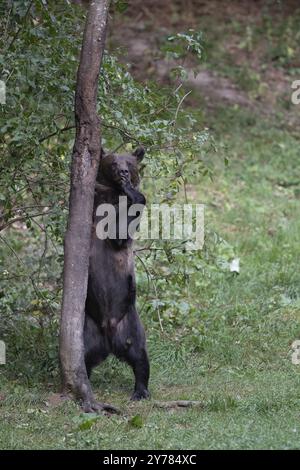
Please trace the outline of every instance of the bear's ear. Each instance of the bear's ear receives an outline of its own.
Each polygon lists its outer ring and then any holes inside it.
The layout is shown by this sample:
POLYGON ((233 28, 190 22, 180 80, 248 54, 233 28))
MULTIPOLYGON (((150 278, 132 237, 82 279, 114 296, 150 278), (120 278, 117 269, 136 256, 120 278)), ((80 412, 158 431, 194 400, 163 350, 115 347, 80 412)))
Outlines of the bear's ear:
POLYGON ((144 147, 140 146, 139 147, 138 146, 134 152, 133 151, 133 156, 135 156, 136 157, 138 162, 141 162, 142 161, 145 154, 145 150, 144 147))

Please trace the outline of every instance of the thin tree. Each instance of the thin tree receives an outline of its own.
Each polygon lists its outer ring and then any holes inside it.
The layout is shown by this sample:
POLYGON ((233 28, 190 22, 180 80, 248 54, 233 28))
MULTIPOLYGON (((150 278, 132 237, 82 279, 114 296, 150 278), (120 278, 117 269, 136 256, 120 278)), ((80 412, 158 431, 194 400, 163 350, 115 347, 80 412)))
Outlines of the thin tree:
POLYGON ((81 400, 85 411, 113 408, 108 405, 95 401, 87 375, 84 359, 83 328, 84 324, 84 312, 87 290, 90 242, 91 238, 93 204, 95 183, 101 152, 100 121, 96 111, 98 82, 105 42, 109 4, 109 0, 91 0, 89 6, 85 27, 77 79, 75 101, 75 113, 76 135, 72 156, 70 196, 69 201, 69 216, 64 245, 64 279, 60 337, 60 358, 64 393, 72 392, 75 397, 81 400))

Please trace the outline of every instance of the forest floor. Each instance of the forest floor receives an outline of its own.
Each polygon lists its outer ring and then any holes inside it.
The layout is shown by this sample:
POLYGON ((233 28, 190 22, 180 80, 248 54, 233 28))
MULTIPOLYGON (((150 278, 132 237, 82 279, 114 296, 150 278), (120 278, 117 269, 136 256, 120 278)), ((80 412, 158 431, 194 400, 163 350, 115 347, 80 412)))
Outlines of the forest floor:
MULTIPOLYGON (((240 261, 240 275, 217 273, 208 279, 206 289, 193 295, 201 297, 209 322, 209 340, 201 352, 192 351, 184 343, 176 342, 150 328, 147 333, 151 363, 151 400, 137 403, 128 402, 132 384, 132 376, 127 366, 111 359, 95 372, 92 383, 98 397, 117 406, 123 411, 120 416, 82 415, 74 403, 57 401, 51 383, 48 390, 38 384, 29 389, 25 382, 3 379, 0 397, 0 448, 13 449, 300 449, 300 365, 293 365, 291 346, 294 340, 300 339, 300 243, 300 206, 299 135, 296 128, 300 108, 289 103, 290 83, 294 79, 291 70, 300 77, 300 64, 287 70, 284 63, 277 68, 272 62, 263 62, 264 52, 256 53, 255 44, 262 44, 265 34, 256 23, 257 16, 249 18, 250 29, 245 29, 245 18, 238 13, 229 21, 214 24, 215 16, 207 14, 197 25, 205 30, 210 46, 204 69, 234 85, 238 96, 245 96, 246 103, 233 99, 214 99, 214 95, 196 90, 198 103, 202 103, 198 122, 212 131, 218 148, 213 179, 191 187, 191 193, 206 204, 206 224, 230 243, 240 261), (180 400, 200 400, 200 406, 186 409, 158 409, 154 400, 180 400), (212 47, 220 37, 230 37, 240 41, 228 56, 228 47, 212 47), (221 161, 225 154, 230 164, 225 168, 221 161), (236 61, 243 61, 244 53, 248 58, 242 67, 236 61), (249 65, 253 56, 258 58, 255 66, 249 65)), ((292 20, 290 15, 280 23, 273 22, 269 35, 284 30, 284 26, 289 23, 292 31, 292 20)))

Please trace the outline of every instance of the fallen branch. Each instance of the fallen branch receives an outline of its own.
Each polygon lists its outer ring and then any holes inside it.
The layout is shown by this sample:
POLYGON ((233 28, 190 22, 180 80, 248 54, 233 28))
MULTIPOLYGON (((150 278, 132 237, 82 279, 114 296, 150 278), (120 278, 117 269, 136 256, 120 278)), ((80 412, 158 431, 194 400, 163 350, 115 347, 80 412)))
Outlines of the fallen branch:
POLYGON ((299 186, 300 184, 300 180, 290 181, 277 180, 270 178, 267 177, 266 179, 272 183, 273 183, 279 186, 286 188, 294 186, 299 186))
POLYGON ((174 401, 155 401, 153 402, 153 406, 157 408, 166 409, 182 408, 197 407, 204 408, 204 406, 203 402, 199 401, 187 400, 176 400, 174 401))

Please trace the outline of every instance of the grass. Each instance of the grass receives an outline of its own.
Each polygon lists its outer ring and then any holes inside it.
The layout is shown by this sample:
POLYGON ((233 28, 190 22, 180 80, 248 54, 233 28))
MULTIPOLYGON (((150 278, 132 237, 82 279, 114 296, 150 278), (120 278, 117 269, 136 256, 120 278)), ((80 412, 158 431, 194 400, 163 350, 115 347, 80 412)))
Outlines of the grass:
MULTIPOLYGON (((150 403, 130 404, 123 399, 128 392, 128 386, 117 392, 101 387, 101 396, 122 406, 123 416, 111 417, 100 416, 91 422, 93 418, 79 414, 78 408, 72 403, 65 403, 57 408, 48 407, 46 394, 34 389, 30 391, 23 388, 12 390, 2 413, 1 440, 1 447, 13 449, 76 449, 200 449, 248 449, 274 448, 288 449, 299 448, 299 375, 288 365, 285 370, 244 370, 229 367, 203 374, 202 363, 192 357, 190 363, 183 368, 188 372, 177 379, 178 369, 174 363, 172 374, 161 367, 152 384, 154 398, 196 398, 204 401, 200 410, 161 411, 154 408, 150 403), (135 427, 132 423, 133 416, 141 416, 139 427, 135 427), (83 423, 88 423, 89 428, 84 429, 83 423)), ((7 393, 11 392, 8 385, 7 393)))
POLYGON ((198 317, 205 325, 205 339, 200 348, 191 349, 188 342, 175 343, 165 335, 157 333, 157 328, 149 323, 148 329, 149 347, 152 367, 151 388, 153 400, 186 399, 201 400, 202 406, 198 409, 168 411, 156 409, 152 401, 134 404, 127 401, 133 383, 129 368, 112 359, 94 374, 93 385, 100 397, 119 406, 123 412, 122 416, 92 418, 81 414, 77 406, 69 401, 56 407, 49 404, 49 396, 55 387, 36 384, 26 385, 20 378, 14 382, 2 376, 0 410, 1 421, 0 448, 18 448, 179 449, 254 449, 299 449, 300 367, 291 363, 291 343, 300 337, 300 286, 299 253, 300 211, 297 187, 282 187, 281 183, 297 179, 297 160, 299 152, 299 142, 284 130, 280 131, 259 120, 253 124, 247 111, 233 108, 216 110, 217 116, 210 116, 222 138, 230 160, 229 169, 218 168, 213 182, 198 189, 199 197, 207 203, 206 219, 209 226, 217 230, 233 247, 241 262, 241 274, 236 277, 224 272, 213 273, 204 291, 192 293, 206 306, 204 318, 198 317), (136 415, 140 416, 139 427, 135 427, 131 420, 136 415))
MULTIPOLYGON (((143 320, 146 324, 152 370, 150 387, 153 400, 132 404, 128 400, 132 385, 131 371, 112 358, 94 373, 93 386, 99 399, 112 403, 122 409, 122 416, 84 416, 73 402, 66 402, 55 405, 51 397, 58 384, 55 374, 45 383, 30 376, 30 351, 20 352, 16 360, 19 364, 25 357, 29 373, 16 376, 12 371, 13 365, 0 369, 0 449, 300 449, 300 367, 291 363, 291 346, 294 340, 300 339, 300 276, 299 263, 300 203, 299 138, 280 119, 281 109, 277 109, 278 119, 259 116, 255 111, 234 106, 218 106, 201 118, 214 131, 219 150, 213 182, 195 182, 192 188, 198 199, 206 204, 206 227, 222 236, 240 261, 240 274, 236 276, 223 269, 214 269, 197 285, 197 279, 191 282, 191 298, 201 305, 197 319, 199 328, 193 338, 180 336, 180 340, 174 340, 174 332, 159 333, 157 325, 143 311, 143 320), (194 399, 202 402, 199 408, 166 411, 155 408, 154 400, 194 399), (225 167, 220 162, 225 154, 229 159, 229 166, 225 167)), ((32 358, 35 353, 32 343, 32 358)))

